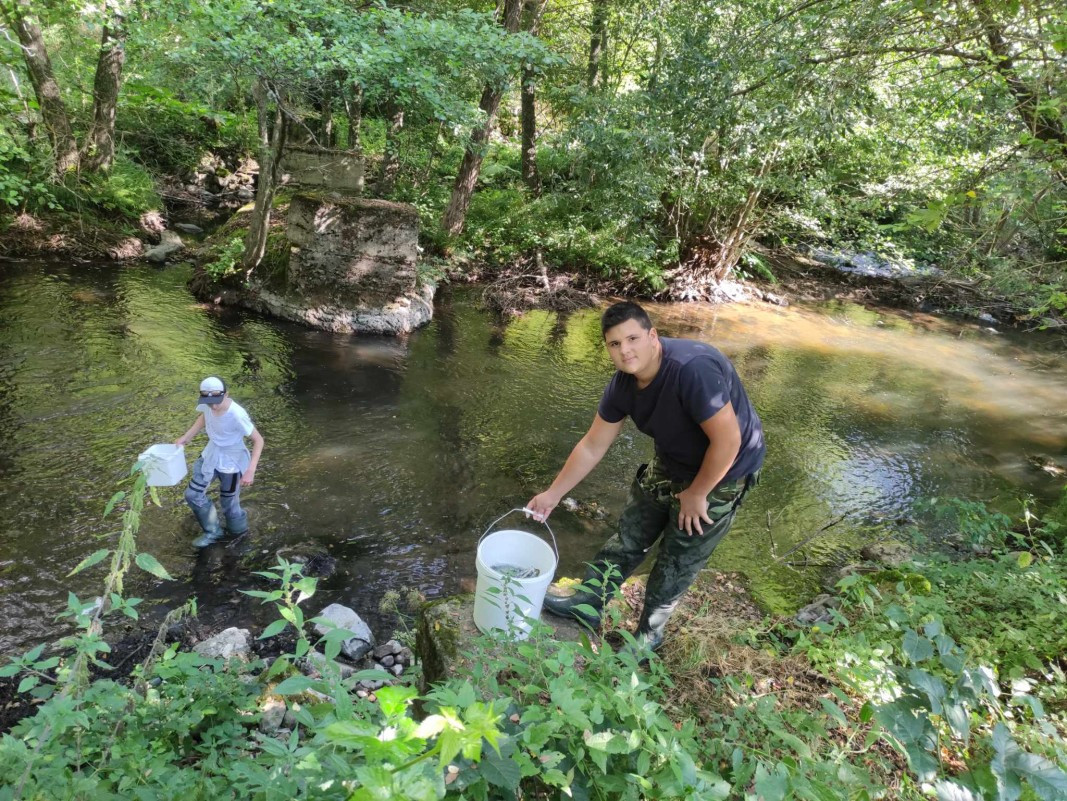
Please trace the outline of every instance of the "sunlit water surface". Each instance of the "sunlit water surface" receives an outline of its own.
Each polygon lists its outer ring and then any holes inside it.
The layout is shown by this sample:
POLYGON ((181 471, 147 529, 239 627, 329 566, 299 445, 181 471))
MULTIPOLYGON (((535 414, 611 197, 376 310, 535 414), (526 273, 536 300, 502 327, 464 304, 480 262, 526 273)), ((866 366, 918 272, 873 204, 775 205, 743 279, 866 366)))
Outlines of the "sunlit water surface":
MULTIPOLYGON (((409 587, 436 598, 469 588, 475 576, 474 544, 489 522, 546 487, 590 421, 611 367, 601 342, 596 309, 565 316, 536 312, 500 323, 478 307, 475 290, 443 291, 432 323, 406 340, 327 334, 233 310, 221 311, 198 305, 185 288, 187 271, 21 263, 0 266, 0 646, 7 653, 53 636, 69 590, 90 598, 99 591, 104 565, 68 579, 67 573, 88 554, 115 541, 118 517, 102 518, 103 507, 146 445, 174 440, 193 422, 198 380, 214 372, 229 379, 233 394, 249 411, 268 442, 253 488, 244 492, 252 523, 251 536, 198 553, 190 544, 196 533, 178 487, 162 490, 163 507, 145 512, 138 547, 157 556, 176 580, 166 583, 138 571, 126 589, 145 598, 149 619, 195 594, 206 622, 260 626, 273 616, 237 591, 262 585, 252 572, 309 545, 337 558, 337 571, 322 581, 314 606, 336 601, 353 606, 384 634, 397 622, 376 608, 386 589, 409 587)), ((1063 482, 1029 465, 1028 456, 1063 456, 1067 442, 1067 373, 1060 340, 991 331, 981 326, 852 305, 802 307, 649 306, 661 333, 711 342, 732 357, 765 424, 768 452, 764 476, 711 565, 744 573, 761 603, 776 611, 789 610, 816 593, 822 572, 851 560, 865 542, 906 532, 916 501, 930 496, 981 499, 1018 512, 1017 497, 1053 499, 1063 482)), ((620 440, 573 497, 619 512, 633 471, 651 454, 651 443, 628 423, 620 440)), ((560 509, 550 519, 561 549, 561 573, 576 574, 609 532, 609 524, 560 509)), ((941 525, 918 515, 931 537, 941 525)), ((535 530, 516 516, 507 522, 535 530)))

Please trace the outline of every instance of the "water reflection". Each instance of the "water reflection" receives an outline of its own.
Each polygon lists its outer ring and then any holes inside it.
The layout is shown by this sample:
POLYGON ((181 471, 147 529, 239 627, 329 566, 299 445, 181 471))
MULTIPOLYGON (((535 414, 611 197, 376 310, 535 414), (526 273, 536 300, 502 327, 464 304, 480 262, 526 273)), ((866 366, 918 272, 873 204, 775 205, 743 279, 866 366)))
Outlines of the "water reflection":
MULTIPOLYGON (((198 556, 188 544, 195 535, 178 487, 162 493, 164 504, 144 516, 139 547, 156 554, 178 580, 167 584, 139 574, 129 588, 165 608, 195 593, 208 620, 255 623, 271 616, 236 591, 259 582, 252 574, 295 546, 322 550, 337 559, 338 571, 322 582, 319 601, 349 603, 381 628, 376 601, 386 589, 409 585, 431 596, 455 592, 474 576, 474 544, 486 524, 546 486, 590 421, 611 368, 601 343, 598 309, 563 316, 539 311, 501 323, 478 309, 471 291, 442 294, 433 323, 404 341, 328 334, 192 302, 184 271, 18 265, 0 275, 0 577, 0 646, 11 650, 46 638, 69 589, 86 596, 97 592, 99 573, 64 578, 72 566, 115 534, 117 522, 99 518, 105 502, 144 445, 173 440, 192 420, 196 383, 205 374, 224 374, 268 440, 255 487, 246 494, 253 535, 198 556)), ((818 567, 847 560, 863 543, 893 530, 919 497, 954 495, 1006 503, 1025 491, 1049 499, 1061 490, 1057 480, 1027 464, 1029 454, 1062 454, 1067 437, 1067 370, 1052 339, 993 334, 979 326, 842 304, 792 308, 652 306, 662 333, 710 341, 732 356, 765 423, 769 451, 764 480, 715 557, 716 567, 744 572, 763 601, 780 610, 806 599, 818 585, 818 567)), ((650 441, 629 425, 602 464, 573 494, 619 512, 633 470, 650 455, 650 441)), ((577 573, 606 536, 605 524, 560 510, 552 517, 566 573, 577 573)))

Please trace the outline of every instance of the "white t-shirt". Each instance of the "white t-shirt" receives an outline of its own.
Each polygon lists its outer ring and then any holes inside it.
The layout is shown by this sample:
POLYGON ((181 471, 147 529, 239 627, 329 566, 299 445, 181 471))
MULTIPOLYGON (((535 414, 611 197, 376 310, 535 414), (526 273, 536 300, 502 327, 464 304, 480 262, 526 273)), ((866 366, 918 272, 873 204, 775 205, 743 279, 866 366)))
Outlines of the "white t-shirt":
POLYGON ((220 451, 217 471, 230 473, 242 471, 238 462, 234 457, 233 451, 239 448, 243 449, 243 438, 252 435, 255 428, 246 410, 231 398, 229 408, 219 415, 212 411, 213 407, 203 404, 197 405, 196 411, 204 414, 206 430, 209 440, 217 446, 220 451))

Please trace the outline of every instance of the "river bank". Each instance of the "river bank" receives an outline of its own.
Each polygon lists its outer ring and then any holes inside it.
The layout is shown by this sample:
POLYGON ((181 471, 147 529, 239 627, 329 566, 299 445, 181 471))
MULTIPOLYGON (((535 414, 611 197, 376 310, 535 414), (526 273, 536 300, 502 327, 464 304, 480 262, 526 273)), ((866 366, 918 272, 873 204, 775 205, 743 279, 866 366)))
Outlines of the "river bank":
MULTIPOLYGON (((366 688, 377 676, 295 668, 309 646, 330 651, 329 639, 319 639, 284 591, 273 598, 284 612, 254 653, 234 662, 201 645, 185 655, 176 645, 131 682, 98 681, 73 695, 99 704, 96 716, 45 735, 71 703, 47 702, 0 741, 0 779, 53 793, 64 788, 156 787, 169 780, 209 788, 255 773, 277 783, 288 797, 312 797, 307 785, 356 787, 399 792, 419 776, 437 787, 432 797, 537 797, 555 787, 574 797, 623 796, 625 784, 642 779, 637 798, 729 798, 754 791, 763 798, 897 798, 983 796, 1000 780, 1030 787, 1039 799, 1058 799, 1066 790, 1067 687, 1061 671, 1067 628, 1045 625, 1067 588, 1061 541, 1050 521, 1036 520, 1025 535, 988 517, 978 520, 960 521, 960 539, 989 553, 977 560, 946 560, 934 554, 903 554, 894 568, 875 566, 842 579, 818 620, 767 616, 754 605, 739 576, 706 570, 675 613, 662 654, 644 668, 614 654, 637 620, 642 582, 628 582, 608 610, 604 639, 562 643, 540 628, 523 644, 482 639, 456 644, 480 666, 475 675, 451 676, 432 686, 414 706, 417 670, 391 687, 366 688), (115 731, 90 775, 83 773, 72 746, 115 731), (152 751, 152 771, 130 772, 128 754, 152 751), (454 746, 441 739, 440 716, 447 717, 454 746), (14 759, 41 738, 29 760, 14 759), (294 765, 285 756, 294 749, 306 757, 294 765)), ((315 590, 282 562, 278 569, 282 590, 299 585, 310 599, 315 590)))
MULTIPOLYGON (((832 299, 947 315, 1026 330, 1067 325, 1054 309, 1038 315, 1021 296, 1006 296, 977 280, 936 272, 918 271, 910 275, 888 275, 844 269, 829 258, 820 260, 804 249, 755 247, 754 253, 768 268, 763 271, 742 271, 742 277, 729 280, 705 295, 715 302, 764 302, 773 305, 832 299)), ((208 209, 199 197, 179 186, 171 196, 182 201, 165 213, 148 213, 137 220, 81 214, 19 215, 0 222, 0 259, 12 261, 35 258, 135 262, 160 243, 163 232, 178 221, 218 233, 202 241, 187 236, 183 246, 165 257, 172 261, 208 262, 247 228, 247 215, 232 205, 208 209)), ((624 295, 631 290, 628 280, 613 281, 543 263, 534 257, 513 268, 478 266, 428 251, 423 270, 435 278, 483 285, 486 305, 504 315, 520 314, 532 308, 567 311, 593 304, 597 298, 624 295)), ((268 243, 268 274, 278 272, 277 242, 268 243)), ((284 225, 286 203, 281 201, 280 209, 272 214, 271 229, 284 225)), ((198 294, 208 294, 210 283, 201 271, 196 280, 198 294)), ((670 286, 661 294, 671 296, 670 286)))

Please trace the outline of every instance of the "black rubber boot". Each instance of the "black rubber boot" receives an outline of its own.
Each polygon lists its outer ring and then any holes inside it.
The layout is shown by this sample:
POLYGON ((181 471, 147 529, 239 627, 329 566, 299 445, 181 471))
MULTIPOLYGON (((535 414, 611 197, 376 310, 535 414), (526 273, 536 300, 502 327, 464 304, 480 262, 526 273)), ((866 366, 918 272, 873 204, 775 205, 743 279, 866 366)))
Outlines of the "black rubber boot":
POLYGON ((544 598, 543 609, 556 616, 575 619, 593 628, 597 628, 600 624, 600 613, 601 599, 591 593, 580 591, 571 591, 570 595, 554 595, 550 593, 544 598), (596 611, 592 614, 589 610, 576 608, 582 605, 587 605, 596 611))

